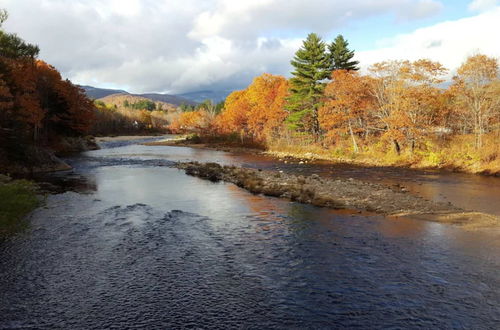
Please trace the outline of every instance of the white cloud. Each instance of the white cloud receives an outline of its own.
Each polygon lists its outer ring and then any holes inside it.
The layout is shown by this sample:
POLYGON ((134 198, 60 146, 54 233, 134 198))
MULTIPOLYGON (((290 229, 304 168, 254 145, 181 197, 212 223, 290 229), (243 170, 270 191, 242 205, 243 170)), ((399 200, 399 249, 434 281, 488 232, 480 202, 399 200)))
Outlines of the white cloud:
POLYGON ((364 68, 371 64, 385 60, 398 59, 406 59, 413 60, 425 58, 440 62, 451 70, 455 70, 467 57, 476 53, 482 53, 494 57, 500 57, 500 44, 495 41, 495 31, 500 31, 500 7, 473 17, 440 23, 429 27, 418 29, 411 33, 398 36, 390 40, 384 40, 385 47, 368 51, 358 52, 356 56, 364 68))
POLYGON ((474 0, 468 5, 469 10, 474 11, 480 11, 478 12, 486 11, 492 9, 496 6, 500 5, 500 0, 474 0))
MULTIPOLYGON (((287 75, 290 71, 290 60, 308 32, 315 31, 325 35, 336 34, 335 30, 358 20, 384 15, 399 23, 431 16, 439 12, 443 6, 438 0, 307 0, 108 0, 2 0, 0 7, 5 7, 11 15, 5 26, 7 30, 14 31, 30 42, 37 43, 41 49, 40 57, 58 68, 62 74, 78 83, 128 88, 132 92, 158 91, 183 92, 201 89, 231 89, 244 87, 256 76, 264 72, 287 75)), ((492 53, 496 52, 497 43, 492 42, 491 31, 498 30, 498 10, 474 18, 445 23, 416 31, 387 41, 383 49, 358 53, 363 64, 394 57, 428 57, 441 61, 449 67, 461 61, 468 52, 478 50, 492 53)))
POLYGON ((422 0, 415 4, 414 8, 411 13, 410 17, 413 18, 423 18, 431 16, 437 12, 443 9, 443 5, 439 2, 437 2, 433 0, 422 0))
POLYGON ((202 12, 196 17, 194 26, 189 36, 195 39, 203 39, 204 37, 216 35, 232 38, 255 38, 265 31, 289 29, 304 31, 328 32, 344 24, 348 21, 383 14, 391 13, 399 20, 409 20, 432 16, 441 10, 443 6, 438 0, 380 0, 376 1, 358 0, 345 1, 341 0, 311 0, 307 1, 299 0, 216 0, 214 5, 202 12))

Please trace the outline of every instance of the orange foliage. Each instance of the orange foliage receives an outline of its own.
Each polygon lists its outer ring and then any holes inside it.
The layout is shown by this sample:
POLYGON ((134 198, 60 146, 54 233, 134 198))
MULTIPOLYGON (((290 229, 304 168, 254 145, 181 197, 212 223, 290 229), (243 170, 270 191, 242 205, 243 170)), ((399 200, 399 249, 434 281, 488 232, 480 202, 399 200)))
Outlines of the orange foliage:
POLYGON ((36 61, 36 67, 38 78, 39 99, 49 115, 48 120, 58 124, 55 126, 59 129, 59 133, 69 135, 76 135, 84 133, 90 128, 93 119, 95 108, 91 100, 88 99, 83 91, 68 80, 63 80, 57 70, 52 66, 42 61, 36 61))
POLYGON ((327 85, 325 89, 325 96, 327 99, 323 106, 319 111, 319 121, 322 129, 326 130, 327 134, 330 138, 334 137, 339 133, 349 132, 353 143, 353 148, 357 153, 358 149, 355 137, 355 133, 360 133, 364 130, 363 123, 366 112, 373 106, 373 99, 368 78, 360 76, 355 71, 337 70, 332 73, 332 82, 327 85))
POLYGON ((0 105, 2 112, 0 119, 0 126, 6 131, 15 132, 10 134, 12 139, 14 134, 19 138, 23 138, 38 142, 42 139, 46 141, 53 137, 61 135, 78 135, 86 132, 90 125, 93 118, 94 107, 91 101, 87 98, 82 90, 68 81, 64 81, 56 69, 42 61, 30 59, 7 59, 3 58, 0 63, 6 69, 4 74, 0 77, 0 105))
POLYGON ((469 123, 475 135, 475 143, 476 147, 481 147, 483 142, 482 137, 483 133, 488 130, 495 117, 500 117, 500 81, 498 77, 499 72, 499 68, 497 59, 488 57, 484 55, 477 55, 469 57, 457 70, 457 75, 454 79, 454 85, 450 88, 455 98, 456 112, 464 117, 469 123))
POLYGON ((288 92, 288 82, 284 77, 267 74, 263 74, 253 80, 252 84, 245 90, 233 92, 227 97, 223 111, 217 119, 217 126, 220 132, 225 133, 237 132, 245 136, 249 136, 256 140, 263 140, 274 135, 281 126, 288 113, 284 109, 285 98, 288 92))
POLYGON ((24 122, 38 129, 41 125, 45 112, 41 107, 37 93, 37 88, 36 77, 37 73, 30 62, 26 61, 13 66, 11 73, 14 86, 14 107, 18 109, 18 113, 24 122))
POLYGON ((250 105, 246 97, 246 90, 240 91, 233 91, 226 99, 223 111, 216 119, 216 126, 219 131, 223 133, 230 133, 234 132, 243 133, 244 136, 248 133, 247 128, 248 114, 250 110, 250 105))
POLYGON ((196 132, 196 133, 205 132, 209 129, 212 121, 212 117, 207 111, 203 110, 196 110, 198 111, 183 112, 176 118, 172 122, 169 126, 170 130, 177 133, 196 132))
POLYGON ((439 78, 448 71, 439 63, 426 60, 419 60, 414 62, 404 61, 388 61, 371 65, 370 70, 374 76, 372 93, 375 99, 374 115, 383 126, 379 128, 385 131, 385 137, 393 141, 395 148, 399 153, 401 141, 409 142, 413 150, 416 141, 422 136, 428 133, 431 125, 438 125, 437 119, 442 118, 439 113, 445 101, 443 92, 434 85, 443 81, 439 78))

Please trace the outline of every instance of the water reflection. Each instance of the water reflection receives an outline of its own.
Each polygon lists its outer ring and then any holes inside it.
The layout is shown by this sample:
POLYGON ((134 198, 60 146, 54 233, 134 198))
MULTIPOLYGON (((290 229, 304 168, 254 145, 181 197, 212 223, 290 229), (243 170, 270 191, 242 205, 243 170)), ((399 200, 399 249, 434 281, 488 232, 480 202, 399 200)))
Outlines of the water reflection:
POLYGON ((158 146, 141 146, 130 144, 119 148, 98 150, 87 153, 88 157, 111 157, 129 159, 181 161, 191 161, 216 162, 224 164, 267 169, 282 170, 298 174, 318 174, 323 176, 341 178, 353 178, 392 185, 398 184, 426 198, 440 202, 449 202, 462 208, 500 215, 500 178, 475 175, 406 169, 386 167, 364 167, 341 164, 332 164, 321 161, 305 164, 300 164, 296 161, 280 162, 270 157, 256 154, 230 153, 213 150, 209 150, 180 147, 158 146))
POLYGON ((153 147, 127 145, 87 153, 74 159, 75 175, 83 177, 95 187, 85 194, 72 192, 49 196, 46 207, 37 210, 31 219, 31 228, 25 233, 0 244, 0 328, 60 328, 83 329, 140 327, 145 328, 215 327, 226 328, 254 327, 259 328, 493 328, 500 322, 500 279, 499 231, 468 232, 456 227, 442 224, 320 208, 251 194, 230 184, 214 183, 189 176, 167 164, 182 158, 252 165, 283 166, 264 160, 259 164, 232 154, 185 148, 160 149, 153 147))

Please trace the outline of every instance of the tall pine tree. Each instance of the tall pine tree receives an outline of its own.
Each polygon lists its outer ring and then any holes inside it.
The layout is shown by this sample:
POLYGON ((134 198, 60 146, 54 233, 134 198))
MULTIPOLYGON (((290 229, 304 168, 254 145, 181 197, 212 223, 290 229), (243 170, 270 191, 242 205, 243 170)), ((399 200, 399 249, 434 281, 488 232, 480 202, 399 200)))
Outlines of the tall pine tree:
POLYGON ((317 34, 311 33, 303 43, 302 47, 297 51, 291 63, 295 69, 292 73, 293 77, 290 80, 290 96, 288 97, 286 107, 289 112, 287 120, 291 128, 297 131, 310 132, 317 139, 320 133, 320 128, 318 118, 318 110, 321 106, 321 101, 325 84, 324 80, 328 78, 330 74, 329 66, 330 62, 329 56, 326 52, 326 45, 317 34))
POLYGON ((351 59, 354 57, 354 51, 348 49, 348 45, 349 45, 342 35, 338 35, 332 43, 328 46, 330 58, 330 71, 339 70, 353 70, 355 71, 359 69, 358 66, 359 62, 351 59))

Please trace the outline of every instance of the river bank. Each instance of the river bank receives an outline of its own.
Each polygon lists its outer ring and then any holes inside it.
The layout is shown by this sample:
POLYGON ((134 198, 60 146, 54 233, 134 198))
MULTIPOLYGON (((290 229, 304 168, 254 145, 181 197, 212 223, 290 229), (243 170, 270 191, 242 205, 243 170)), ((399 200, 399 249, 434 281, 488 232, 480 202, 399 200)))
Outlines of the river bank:
POLYGON ((99 136, 94 138, 97 143, 110 142, 133 141, 137 140, 141 140, 150 138, 154 138, 162 136, 163 135, 119 135, 117 136, 99 136))
POLYGON ((6 174, 23 177, 29 176, 35 174, 70 170, 72 167, 60 158, 62 157, 85 151, 100 149, 93 136, 86 137, 69 137, 61 138, 47 146, 36 146, 32 145, 19 147, 15 153, 11 151, 0 150, 0 174, 6 174))
POLYGON ((257 154, 267 155, 275 158, 280 161, 285 163, 290 162, 305 163, 315 161, 327 161, 333 164, 346 164, 358 166, 368 166, 389 167, 406 168, 420 170, 435 170, 449 172, 472 174, 487 176, 500 177, 500 165, 489 168, 482 168, 471 163, 471 160, 465 157, 454 164, 448 163, 441 163, 437 160, 433 159, 424 161, 417 161, 411 157, 394 157, 390 159, 377 157, 363 157, 360 155, 351 154, 340 157, 334 154, 331 150, 314 146, 289 146, 273 145, 266 149, 252 148, 235 144, 219 143, 203 143, 198 139, 180 138, 173 140, 165 140, 146 143, 146 145, 155 146, 169 146, 188 147, 202 149, 212 149, 220 151, 257 154))

